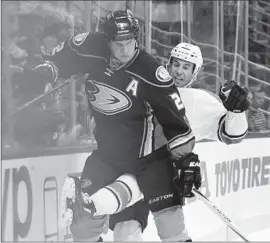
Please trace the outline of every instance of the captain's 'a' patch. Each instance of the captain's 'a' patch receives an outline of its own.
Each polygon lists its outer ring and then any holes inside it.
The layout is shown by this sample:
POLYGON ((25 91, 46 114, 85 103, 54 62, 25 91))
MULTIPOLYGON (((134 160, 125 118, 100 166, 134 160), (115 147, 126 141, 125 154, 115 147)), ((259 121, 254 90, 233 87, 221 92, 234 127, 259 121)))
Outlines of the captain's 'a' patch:
POLYGON ((89 34, 89 32, 84 32, 86 33, 82 33, 77 35, 73 38, 73 44, 77 46, 80 46, 82 44, 89 34))
POLYGON ((167 82, 171 80, 171 77, 169 73, 165 68, 166 67, 160 66, 156 69, 156 73, 155 74, 157 79, 161 82, 167 82))

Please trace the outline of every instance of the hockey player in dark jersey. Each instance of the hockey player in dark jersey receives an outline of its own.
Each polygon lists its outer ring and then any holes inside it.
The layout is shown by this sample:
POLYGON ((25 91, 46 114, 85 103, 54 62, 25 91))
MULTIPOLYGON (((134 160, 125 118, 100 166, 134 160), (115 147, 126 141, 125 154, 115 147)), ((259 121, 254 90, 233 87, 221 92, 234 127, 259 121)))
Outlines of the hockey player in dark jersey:
MULTIPOLYGON (((172 49, 167 68, 175 83, 180 94, 186 110, 186 114, 193 132, 195 134, 196 142, 200 141, 204 139, 210 140, 219 141, 225 144, 234 144, 239 143, 246 137, 248 125, 245 112, 250 105, 248 89, 239 85, 232 81, 224 84, 220 90, 219 98, 207 91, 188 87, 196 78, 196 76, 202 66, 203 60, 200 48, 189 43, 180 43, 172 49)), ((155 138, 156 146, 159 147, 166 143, 166 139, 163 134, 159 124, 157 122, 155 138)), ((182 213, 182 222, 175 226, 171 225, 171 228, 176 227, 183 230, 179 232, 179 239, 184 240, 189 238, 185 225, 184 214, 182 213)), ((140 200, 142 196, 137 192, 139 188, 131 187, 140 200)), ((94 204, 96 199, 100 191, 92 196, 94 204)), ((176 183, 181 187, 182 181, 176 178, 176 183)), ((178 212, 182 210, 180 204, 177 208, 178 212)), ((125 177, 130 175, 121 175, 125 177)), ((161 200, 160 197, 155 200, 161 200)), ((124 214, 125 210, 120 213, 124 214)), ((182 164, 184 159, 182 157, 182 164)))
MULTIPOLYGON (((181 43, 172 49, 167 67, 181 95, 181 97, 186 109, 186 114, 193 132, 195 135, 196 141, 200 141, 204 139, 219 141, 228 144, 233 144, 240 143, 246 136, 248 126, 245 111, 249 106, 248 96, 249 92, 246 88, 238 85, 234 82, 228 82, 223 85, 220 90, 220 99, 209 92, 204 90, 196 89, 187 87, 195 80, 203 62, 202 55, 199 47, 188 43, 181 43)), ((171 225, 171 228, 175 227, 179 229, 178 240, 184 240, 189 239, 188 232, 185 228, 184 214, 181 216, 182 222, 175 226, 171 225)), ((166 141, 159 124, 157 122, 156 129, 155 140, 157 148, 163 145, 166 141)), ((103 188, 91 196, 93 203, 99 206, 99 199, 104 197, 103 188)), ((132 204, 135 200, 135 195, 137 195, 139 201, 142 196, 139 192, 139 188, 134 181, 132 182, 133 198, 132 204)), ((124 226, 126 222, 119 223, 116 226, 114 233, 117 240, 122 238, 117 235, 123 231, 117 229, 124 226)), ((128 231, 129 236, 124 239, 136 240, 137 231, 128 231)), ((121 216, 122 220, 125 221, 126 209, 112 217, 121 216)), ((129 184, 133 177, 130 175, 126 174, 121 176, 126 182, 130 176, 129 184)), ((140 204, 135 205, 138 214, 145 212, 140 209, 140 204)), ((181 205, 174 208, 179 211, 176 215, 180 216, 181 205)), ((162 200, 162 197, 149 201, 154 204, 155 201, 162 200)), ((177 183, 183 183, 177 178, 177 183)), ((102 212, 99 207, 99 212, 102 212)))
MULTIPOLYGON (((141 210, 137 210, 140 206, 128 208, 124 218, 118 220, 123 224, 128 223, 118 229, 124 231, 132 228, 133 223, 139 224, 139 230, 143 230, 147 224, 148 208, 153 212, 156 224, 161 240, 182 240, 180 236, 182 230, 175 227, 171 230, 169 224, 179 225, 180 216, 174 206, 182 204, 182 199, 175 188, 173 181, 174 172, 171 161, 176 160, 181 164, 181 159, 192 152, 195 139, 190 128, 179 93, 166 69, 158 64, 149 54, 139 48, 138 37, 139 27, 138 22, 129 11, 116 11, 105 16, 104 33, 84 33, 71 38, 54 49, 52 55, 44 57, 47 61, 45 65, 53 70, 54 78, 66 78, 79 73, 89 73, 85 84, 87 96, 96 124, 96 137, 98 149, 89 156, 85 164, 81 178, 67 178, 63 188, 63 208, 67 207, 67 212, 65 216, 70 215, 70 228, 75 241, 98 241, 103 231, 103 227, 108 216, 94 213, 101 209, 91 203, 90 196, 102 188, 104 193, 103 201, 108 200, 111 204, 115 200, 117 204, 116 213, 132 203, 133 197, 129 185, 136 183, 135 176, 142 191, 149 204, 141 203, 141 210), (153 120, 154 115, 162 126, 167 140, 167 152, 159 151, 152 153, 154 143, 153 138, 155 127, 153 120), (131 181, 124 176, 120 176, 129 172, 135 179, 131 181), (126 194, 126 200, 120 201, 117 194, 126 194), (156 160, 158 163, 149 163, 156 160)), ((189 161, 183 166, 182 175, 186 171, 191 175, 183 183, 186 193, 190 193, 192 186, 200 187, 200 173, 198 165, 190 168, 190 162, 199 162, 196 156, 191 156, 189 161)))

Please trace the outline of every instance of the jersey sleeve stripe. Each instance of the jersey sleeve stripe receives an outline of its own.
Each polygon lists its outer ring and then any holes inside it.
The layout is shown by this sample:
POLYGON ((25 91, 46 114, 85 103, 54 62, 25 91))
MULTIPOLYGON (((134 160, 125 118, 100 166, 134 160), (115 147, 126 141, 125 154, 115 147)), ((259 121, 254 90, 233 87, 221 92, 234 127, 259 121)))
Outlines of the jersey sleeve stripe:
POLYGON ((225 124, 225 118, 226 114, 224 114, 224 115, 220 117, 218 124, 218 129, 217 133, 218 137, 219 140, 224 143, 223 139, 222 141, 221 132, 223 124, 225 124))
POLYGON ((54 81, 56 82, 58 80, 59 76, 59 70, 57 66, 52 62, 48 62, 51 64, 53 73, 54 81))
POLYGON ((189 131, 186 133, 178 136, 172 139, 168 142, 169 149, 172 149, 183 145, 189 142, 190 140, 195 139, 195 137, 192 132, 190 128, 189 131))
POLYGON ((89 57, 93 58, 102 59, 106 61, 107 61, 107 59, 101 56, 99 56, 87 54, 82 53, 75 49, 74 49, 70 43, 71 40, 72 42, 72 38, 68 40, 68 45, 70 49, 80 56, 89 57))
POLYGON ((243 134, 235 135, 229 135, 225 130, 225 125, 224 128, 222 130, 222 134, 223 136, 228 138, 231 139, 236 139, 244 137, 247 133, 247 132, 246 130, 243 134))
POLYGON ((149 103, 145 102, 147 116, 144 120, 144 129, 142 141, 139 156, 139 158, 143 157, 151 153, 153 149, 154 145, 153 146, 154 128, 155 128, 154 121, 154 117, 152 111, 152 109, 149 103))
POLYGON ((59 70, 55 64, 52 62, 47 60, 42 64, 40 64, 34 67, 33 70, 35 70, 41 68, 49 69, 51 73, 52 77, 53 80, 51 81, 57 81, 59 76, 59 70))
POLYGON ((195 143, 195 136, 191 137, 190 139, 183 143, 177 146, 172 148, 175 151, 180 154, 184 154, 189 153, 193 150, 195 143))
POLYGON ((241 142, 243 140, 247 133, 247 129, 243 134, 235 135, 230 135, 226 132, 225 127, 225 122, 226 114, 222 116, 219 121, 218 136, 219 140, 224 143, 227 144, 235 144, 241 142))

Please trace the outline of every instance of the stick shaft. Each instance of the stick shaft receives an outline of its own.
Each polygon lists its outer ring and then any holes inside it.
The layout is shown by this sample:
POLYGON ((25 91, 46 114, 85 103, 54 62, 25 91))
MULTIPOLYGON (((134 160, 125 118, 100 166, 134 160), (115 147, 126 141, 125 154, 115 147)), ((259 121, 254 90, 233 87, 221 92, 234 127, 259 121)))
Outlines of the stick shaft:
POLYGON ((226 215, 218 208, 206 197, 199 191, 195 189, 193 189, 193 192, 199 197, 202 202, 204 202, 207 207, 214 213, 229 227, 239 236, 246 242, 249 242, 249 240, 245 237, 243 235, 226 215))

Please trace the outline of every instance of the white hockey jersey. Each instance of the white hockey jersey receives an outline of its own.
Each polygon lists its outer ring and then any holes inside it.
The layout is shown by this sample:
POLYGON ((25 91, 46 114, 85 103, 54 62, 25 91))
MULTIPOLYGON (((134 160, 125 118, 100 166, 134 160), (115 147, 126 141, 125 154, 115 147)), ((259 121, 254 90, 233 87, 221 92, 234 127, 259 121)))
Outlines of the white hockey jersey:
MULTIPOLYGON (((191 127, 195 136, 196 142, 200 141, 204 139, 218 141, 220 141, 226 144, 233 144, 238 143, 243 140, 247 133, 248 125, 247 118, 245 112, 239 113, 234 113, 226 110, 221 102, 218 97, 211 93, 205 90, 190 88, 178 88, 181 98, 186 110, 186 115, 189 121, 191 127)), ((156 149, 165 144, 164 136, 162 134, 161 127, 158 125, 156 135, 156 149)))

